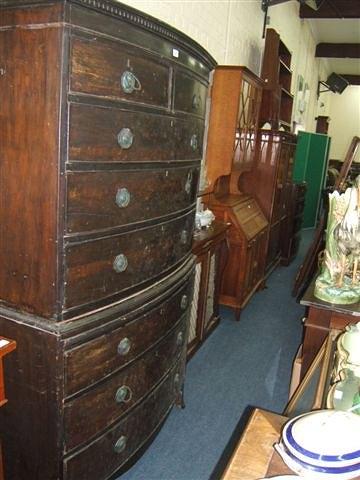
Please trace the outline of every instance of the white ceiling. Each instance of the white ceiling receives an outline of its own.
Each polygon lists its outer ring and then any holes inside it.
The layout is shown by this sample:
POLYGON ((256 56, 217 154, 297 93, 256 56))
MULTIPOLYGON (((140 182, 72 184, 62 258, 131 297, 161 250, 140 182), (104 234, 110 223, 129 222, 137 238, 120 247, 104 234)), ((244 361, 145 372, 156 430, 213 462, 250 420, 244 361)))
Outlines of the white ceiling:
MULTIPOLYGON (((360 19, 310 19, 309 22, 317 43, 360 43, 360 19)), ((338 58, 327 58, 326 60, 330 71, 332 72, 346 74, 360 75, 360 59, 338 58)))

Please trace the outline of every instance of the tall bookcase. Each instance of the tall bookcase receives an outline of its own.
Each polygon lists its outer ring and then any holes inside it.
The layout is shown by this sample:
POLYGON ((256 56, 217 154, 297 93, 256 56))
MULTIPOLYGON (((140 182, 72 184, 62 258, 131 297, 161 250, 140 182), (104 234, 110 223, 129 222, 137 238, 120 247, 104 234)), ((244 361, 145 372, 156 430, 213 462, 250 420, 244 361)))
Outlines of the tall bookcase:
POLYGON ((260 124, 261 126, 268 122, 271 124, 271 128, 276 129, 283 127, 286 131, 291 131, 291 122, 293 103, 293 96, 291 92, 292 71, 291 70, 291 53, 284 43, 281 39, 279 34, 273 29, 269 28, 266 32, 265 45, 262 68, 261 77, 265 82, 262 105, 260 113, 260 124))

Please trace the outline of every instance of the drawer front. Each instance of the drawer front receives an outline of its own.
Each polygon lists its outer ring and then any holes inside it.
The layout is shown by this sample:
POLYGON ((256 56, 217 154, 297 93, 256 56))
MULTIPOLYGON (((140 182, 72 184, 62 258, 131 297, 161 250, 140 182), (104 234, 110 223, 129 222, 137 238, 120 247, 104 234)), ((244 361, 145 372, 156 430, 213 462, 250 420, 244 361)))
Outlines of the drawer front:
POLYGON ((124 225, 130 225, 139 222, 157 218, 185 209, 195 202, 200 169, 187 167, 158 170, 126 171, 107 171, 67 172, 67 233, 92 231, 124 225))
POLYGON ((65 432, 65 449, 68 451, 80 444, 84 443, 118 419, 141 400, 161 379, 170 369, 174 363, 174 359, 179 357, 183 350, 187 329, 187 323, 184 317, 178 326, 156 346, 130 365, 108 380, 97 385, 88 392, 65 404, 64 410, 65 432))
POLYGON ((190 76, 186 73, 178 70, 175 75, 174 109, 176 110, 199 115, 203 117, 205 114, 207 87, 195 78, 190 76))
POLYGON ((195 118, 190 121, 160 115, 141 112, 137 112, 110 107, 100 107, 78 104, 70 104, 69 150, 69 161, 114 162, 151 162, 198 159, 202 157, 203 121, 195 118))
POLYGON ((123 292, 152 279, 174 266, 188 255, 191 251, 192 235, 194 223, 194 210, 187 214, 167 222, 127 233, 106 238, 68 246, 65 253, 66 257, 65 286, 65 309, 102 299, 119 292, 123 292))
POLYGON ((64 480, 88 480, 92 478, 99 480, 107 478, 133 455, 152 434, 168 414, 181 387, 183 376, 183 364, 180 362, 165 379, 145 400, 120 422, 80 452, 64 460, 64 480))
POLYGON ((91 39, 73 36, 71 40, 71 64, 70 91, 157 106, 167 108, 169 104, 169 67, 159 62, 157 58, 151 56, 142 50, 125 45, 119 42, 91 37, 91 39))
POLYGON ((157 307, 123 326, 119 327, 65 353, 65 396, 71 395, 91 385, 126 366, 166 335, 169 330, 174 326, 187 309, 191 295, 192 281, 188 280, 183 286, 157 307))

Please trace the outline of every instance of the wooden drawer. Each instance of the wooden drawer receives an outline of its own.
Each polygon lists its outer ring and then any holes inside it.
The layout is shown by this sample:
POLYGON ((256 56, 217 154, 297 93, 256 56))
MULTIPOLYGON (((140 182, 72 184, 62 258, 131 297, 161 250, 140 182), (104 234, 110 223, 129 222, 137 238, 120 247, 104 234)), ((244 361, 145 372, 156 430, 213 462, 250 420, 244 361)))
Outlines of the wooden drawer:
POLYGON ((199 169, 186 167, 140 171, 101 171, 67 172, 67 232, 71 233, 92 231, 124 225, 129 225, 144 221, 161 217, 187 208, 195 202, 199 173, 199 169))
POLYGON ((90 478, 103 479, 107 478, 135 453, 157 428, 170 411, 183 380, 183 365, 181 361, 153 392, 128 415, 116 425, 98 438, 86 448, 64 460, 64 480, 89 480, 90 478))
POLYGON ((169 116, 124 110, 112 107, 98 107, 80 104, 70 104, 69 150, 69 161, 112 162, 151 162, 198 159, 202 157, 203 121, 195 118, 191 120, 177 119, 169 116))
POLYGON ((176 110, 203 116, 205 115, 207 88, 208 87, 193 77, 182 71, 177 71, 175 75, 174 109, 176 110))
POLYGON ((158 58, 152 56, 143 50, 126 45, 119 42, 93 37, 89 38, 73 36, 71 40, 70 54, 71 60, 70 91, 100 96, 107 98, 122 100, 167 108, 169 104, 169 77, 169 66, 160 63, 158 58))
POLYGON ((64 412, 65 446, 66 451, 70 450, 80 444, 84 443, 118 419, 140 401, 161 379, 170 369, 176 359, 184 350, 184 346, 187 330, 187 315, 159 344, 129 366, 106 381, 98 384, 89 391, 65 404, 64 412))
POLYGON ((157 307, 143 314, 136 319, 120 327, 114 329, 96 338, 70 350, 65 353, 65 381, 64 390, 67 397, 93 384, 128 365, 165 336, 178 321, 188 307, 191 296, 192 281, 188 280, 184 285, 157 307))
POLYGON ((139 285, 143 282, 151 280, 164 273, 187 256, 191 249, 195 213, 193 210, 188 213, 173 220, 131 232, 91 241, 70 245, 66 248, 65 257, 65 298, 64 305, 66 309, 108 297, 116 293, 122 292, 139 285))

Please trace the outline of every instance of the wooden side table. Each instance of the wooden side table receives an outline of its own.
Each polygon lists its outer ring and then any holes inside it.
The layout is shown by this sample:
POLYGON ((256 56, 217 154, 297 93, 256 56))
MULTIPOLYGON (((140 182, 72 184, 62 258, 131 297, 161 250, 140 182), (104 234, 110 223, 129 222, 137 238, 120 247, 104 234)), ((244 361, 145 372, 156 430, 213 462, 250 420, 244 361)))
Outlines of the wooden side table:
MULTIPOLYGON (((0 336, 0 407, 4 405, 8 401, 5 397, 4 375, 3 370, 3 360, 2 360, 4 356, 12 351, 16 348, 16 341, 12 340, 0 336)), ((0 480, 4 480, 3 467, 1 447, 1 441, 0 443, 0 480)))
POLYGON ((313 280, 299 303, 308 307, 308 309, 304 325, 303 351, 302 355, 301 380, 307 371, 324 341, 328 335, 331 329, 336 329, 340 330, 344 329, 347 325, 356 323, 360 321, 360 303, 349 305, 337 305, 328 303, 318 299, 313 295, 315 280, 313 280))
POLYGON ((219 314, 219 303, 220 285, 222 276, 228 255, 228 251, 227 232, 231 225, 218 221, 214 221, 209 228, 195 231, 194 235, 192 252, 196 257, 196 271, 194 289, 194 295, 191 309, 190 322, 190 329, 188 341, 188 358, 192 355, 217 325, 220 319, 219 314))

